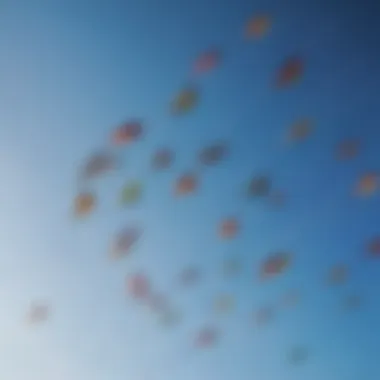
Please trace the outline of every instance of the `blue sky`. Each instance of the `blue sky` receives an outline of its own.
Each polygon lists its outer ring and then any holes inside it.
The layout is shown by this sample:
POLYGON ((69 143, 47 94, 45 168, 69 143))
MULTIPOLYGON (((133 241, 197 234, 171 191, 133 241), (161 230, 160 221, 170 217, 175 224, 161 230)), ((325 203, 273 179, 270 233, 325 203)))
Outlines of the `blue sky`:
POLYGON ((0 17, 0 173, 4 184, 1 188, 0 269, 0 378, 9 380, 120 379, 148 380, 209 378, 232 379, 330 379, 379 378, 380 369, 376 355, 380 348, 376 331, 380 308, 377 292, 380 263, 363 260, 365 242, 379 231, 378 196, 364 200, 353 198, 351 189, 363 171, 379 169, 377 142, 379 72, 375 21, 378 8, 371 3, 359 8, 350 3, 341 8, 337 2, 293 1, 236 1, 207 2, 159 1, 16 0, 2 2, 0 17), (95 213, 84 223, 76 223, 69 212, 77 190, 76 179, 78 167, 89 154, 108 145, 110 131, 122 121, 141 117, 147 129, 143 139, 122 152, 123 169, 92 185, 101 200, 95 213), (166 330, 159 326, 153 315, 127 298, 124 289, 125 275, 144 270, 158 288, 169 294, 186 318, 176 329, 166 330), (199 107, 182 119, 170 117, 169 102, 190 79, 191 64, 202 51, 215 46, 224 51, 223 65, 197 82, 202 97, 199 107), (185 171, 195 169, 197 152, 205 145, 222 138, 231 141, 231 154, 224 164, 202 171, 200 191, 186 200, 172 197, 174 180, 185 171), (275 185, 291 194, 287 209, 275 212, 260 203, 243 204, 240 196, 242 187, 252 174, 270 172, 275 185), (108 262, 107 249, 114 234, 127 223, 139 223, 144 229, 144 236, 133 256, 117 263, 108 262), (255 278, 259 262, 271 251, 287 249, 295 253, 295 263, 287 274, 263 286, 255 278), (297 53, 306 59, 306 75, 300 84, 286 92, 274 92, 270 86, 279 65, 287 57, 297 53), (293 310, 278 309, 274 323, 261 331, 252 325, 252 310, 265 304, 275 304, 285 292, 294 288, 301 290, 302 302, 293 310), (269 35, 255 44, 243 39, 244 24, 256 11, 272 14, 275 22, 269 35), (118 191, 128 179, 142 179, 147 187, 142 206, 122 211, 117 204, 118 191), (281 143, 288 128, 297 118, 310 117, 317 125, 312 138, 290 150, 281 143), (205 324, 216 324, 223 332, 221 343, 210 352, 196 353, 190 346, 195 332, 205 324), (26 328, 22 320, 31 300, 48 300, 54 309, 49 322, 35 330, 26 328), (220 219, 243 210, 243 230, 239 239, 228 243, 219 241, 215 232, 220 219), (150 176, 147 169, 152 152, 161 145, 172 147, 177 156, 171 171, 150 176), (361 137, 364 148, 357 160, 345 164, 334 161, 334 146, 344 138, 361 137), (174 277, 188 264, 200 265, 205 276, 194 289, 178 290, 174 277), (325 286, 324 279, 331 265, 345 261, 352 269, 348 283, 334 290, 325 286), (223 291, 236 296, 237 308, 230 315, 216 318, 209 309, 213 298, 223 291), (245 264, 242 276, 226 283, 220 274, 222 259, 236 255, 243 258, 245 264), (296 344, 310 348, 310 360, 295 369, 285 361, 288 350, 296 344), (358 292, 365 300, 362 310, 346 315, 339 310, 344 296, 358 292))

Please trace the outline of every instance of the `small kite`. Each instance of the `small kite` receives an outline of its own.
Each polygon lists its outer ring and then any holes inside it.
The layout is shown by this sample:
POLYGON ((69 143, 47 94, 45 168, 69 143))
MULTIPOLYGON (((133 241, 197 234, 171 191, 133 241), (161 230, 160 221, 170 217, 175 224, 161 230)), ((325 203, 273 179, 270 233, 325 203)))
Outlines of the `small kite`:
POLYGON ((202 74, 208 72, 212 70, 221 62, 222 56, 221 52, 218 50, 214 49, 205 52, 202 54, 200 56, 196 61, 194 65, 194 72, 197 74, 202 74))
POLYGON ((228 218, 224 220, 220 223, 219 230, 219 236, 223 239, 231 239, 235 237, 239 231, 240 229, 240 224, 237 219, 233 218, 228 218))
POLYGON ((277 74, 275 84, 277 88, 282 88, 287 87, 299 81, 304 72, 304 64, 303 60, 298 57, 291 57, 286 60, 280 68, 277 74))
POLYGON ((200 278, 200 270, 194 267, 189 267, 185 269, 184 269, 180 275, 180 282, 181 284, 186 286, 188 285, 192 285, 197 282, 200 278))
POLYGON ((199 155, 199 159, 202 164, 208 166, 214 165, 218 163, 226 157, 228 151, 227 146, 226 144, 220 143, 219 144, 215 144, 202 149, 199 155))
POLYGON ((351 295, 347 297, 346 297, 343 302, 343 307, 345 311, 352 311, 357 310, 361 307, 362 303, 362 299, 360 296, 356 295, 351 295))
POLYGON ((214 345, 217 341, 219 337, 219 333, 218 333, 217 329, 211 327, 207 327, 202 329, 197 333, 195 340, 195 343, 196 347, 201 348, 209 348, 214 345))
POLYGON ((250 19, 246 26, 245 30, 245 34, 247 38, 253 38, 258 39, 264 37, 268 32, 272 25, 272 20, 270 16, 266 15, 259 15, 250 19))
POLYGON ((355 191, 358 196, 364 197, 368 197, 372 195, 378 190, 379 184, 379 178, 378 174, 372 173, 368 173, 361 177, 357 183, 355 191))
POLYGON ((308 119, 301 119, 297 121, 291 126, 288 136, 288 141, 293 142, 297 142, 305 140, 311 134, 313 130, 313 126, 311 121, 308 119))
POLYGON ((152 168, 155 170, 164 170, 169 168, 172 164, 174 160, 175 155, 174 154, 171 150, 166 148, 161 148, 163 149, 160 149, 156 152, 155 153, 152 158, 152 168))
POLYGON ((126 184, 121 193, 120 201, 123 206, 128 206, 133 205, 137 203, 141 200, 143 191, 142 183, 135 181, 130 183, 126 184))
POLYGON ((345 264, 340 264, 333 267, 332 267, 328 276, 328 280, 329 284, 334 285, 342 284, 346 281, 348 274, 348 270, 345 264))
POLYGON ((176 195, 187 195, 194 192, 196 189, 198 185, 198 181, 196 176, 192 174, 184 174, 176 181, 175 186, 175 191, 176 195))
POLYGON ((113 144, 119 146, 128 144, 137 140, 142 136, 143 130, 143 124, 139 121, 130 121, 125 123, 119 127, 113 132, 112 136, 112 140, 113 144))
POLYGON ((264 260, 261 266, 260 271, 261 278, 263 279, 281 274, 288 268, 291 262, 291 254, 287 252, 279 252, 269 256, 269 257, 264 260))
POLYGON ((368 245, 368 252, 370 256, 376 258, 380 258, 380 236, 378 237, 376 237, 371 240, 368 245))
POLYGON ((214 303, 214 309, 216 313, 220 314, 224 314, 230 311, 234 308, 235 304, 235 300, 234 299, 231 295, 225 294, 223 295, 218 296, 214 303))
POLYGON ((172 104, 172 111, 174 115, 181 115, 186 113, 193 109, 197 104, 199 99, 199 94, 197 90, 194 88, 190 87, 181 91, 174 100, 172 104))
POLYGON ((50 312, 50 307, 45 303, 35 303, 33 304, 32 304, 30 309, 27 315, 27 322, 32 325, 34 325, 39 324, 44 322, 48 319, 50 312))
POLYGON ((81 179, 86 180, 90 180, 98 177, 106 173, 115 169, 117 165, 115 157, 111 154, 107 152, 98 152, 91 156, 87 161, 81 171, 81 176, 80 174, 81 179))
POLYGON ((270 307, 263 307, 261 308, 255 312, 254 317, 254 319, 257 325, 260 326, 266 325, 273 319, 274 315, 274 310, 270 307))
POLYGON ((295 364, 296 365, 304 363, 308 358, 309 357, 309 353, 306 347, 300 346, 298 346, 291 349, 288 356, 288 360, 289 360, 291 364, 295 364))
POLYGON ((142 274, 135 274, 127 278, 127 290, 128 294, 132 296, 134 299, 143 300, 141 299, 146 299, 149 297, 150 291, 150 284, 147 278, 142 274))
POLYGON ((134 226, 130 226, 121 231, 116 237, 115 241, 114 241, 112 249, 110 253, 112 258, 118 259, 122 257, 131 253, 131 249, 133 248, 140 238, 142 234, 142 232, 140 228, 134 226))
POLYGON ((355 158, 358 154, 360 146, 360 145, 359 141, 355 139, 350 139, 352 140, 346 140, 340 143, 337 148, 336 151, 336 158, 340 160, 347 160, 355 158))
POLYGON ((269 177, 265 176, 256 176, 250 180, 247 190, 247 194, 249 198, 261 197, 265 197, 269 195, 270 194, 271 186, 271 181, 269 177))
POLYGON ((82 192, 76 196, 74 204, 74 212, 77 217, 84 217, 91 213, 93 210, 95 206, 96 202, 96 196, 89 192, 82 192))

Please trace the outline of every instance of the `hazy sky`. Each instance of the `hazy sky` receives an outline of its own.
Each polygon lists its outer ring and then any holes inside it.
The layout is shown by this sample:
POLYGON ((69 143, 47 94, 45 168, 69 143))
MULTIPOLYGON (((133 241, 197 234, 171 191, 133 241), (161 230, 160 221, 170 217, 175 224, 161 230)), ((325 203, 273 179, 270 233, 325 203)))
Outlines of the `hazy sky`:
POLYGON ((378 8, 374 3, 363 4, 308 1, 180 1, 7 0, 0 7, 0 169, 2 184, 0 191, 0 378, 6 380, 126 380, 208 379, 315 380, 377 379, 380 375, 378 327, 380 304, 378 296, 380 264, 363 259, 366 241, 379 232, 378 196, 364 201, 352 197, 352 187, 363 172, 379 169, 378 145, 379 101, 378 8), (110 130, 129 118, 142 118, 147 129, 143 139, 120 153, 124 168, 92 185, 100 200, 96 213, 83 223, 77 223, 71 216, 72 201, 77 191, 77 167, 92 153, 108 145, 110 130), (125 275, 143 270, 159 290, 169 295, 184 314, 184 321, 174 329, 161 328, 151 312, 129 300, 125 292, 125 275), (168 109, 175 94, 192 80, 189 75, 195 57, 212 46, 223 49, 223 65, 196 81, 202 98, 198 109, 183 118, 173 118, 168 109), (188 199, 173 198, 173 181, 184 172, 195 169, 198 149, 219 138, 231 141, 231 153, 225 163, 202 172, 200 190, 188 199), (285 210, 276 212, 261 203, 244 204, 241 198, 242 187, 252 174, 270 173, 277 189, 286 189, 292 200, 285 210), (136 253, 121 262, 110 263, 107 254, 111 238, 125 225, 138 223, 145 231, 136 253), (258 264, 268 252, 285 249, 294 252, 296 259, 289 273, 263 286, 256 279, 258 264), (292 90, 277 93, 271 86, 278 66, 291 55, 301 55, 306 61, 305 79, 292 90), (273 305, 290 289, 300 289, 303 301, 293 310, 278 310, 270 327, 260 330, 253 325, 252 311, 260 306, 273 305), (142 206, 122 211, 116 201, 124 181, 140 178, 147 187, 142 206), (283 138, 292 122, 305 116, 315 121, 315 132, 309 140, 293 149, 284 148, 283 138), (258 11, 273 15, 273 28, 263 40, 256 43, 244 40, 244 23, 258 11), (195 331, 207 324, 217 325, 223 332, 221 343, 210 352, 198 353, 191 347, 195 331), (227 244, 218 240, 216 229, 220 219, 243 211, 243 230, 240 238, 227 244), (165 145, 177 152, 173 169, 163 174, 149 174, 148 165, 153 150, 165 145), (33 300, 47 300, 53 307, 50 320, 32 330, 24 324, 25 313, 33 300), (359 158, 345 165, 334 160, 335 145, 345 138, 361 137, 363 150, 359 158), (194 289, 179 290, 175 278, 184 266, 193 264, 202 267, 203 279, 194 289), (325 277, 331 266, 342 261, 351 267, 349 283, 334 290, 326 286, 325 277), (220 273, 223 258, 236 256, 244 258, 244 274, 232 282, 224 282, 220 273), (235 294, 237 307, 229 316, 216 317, 210 308, 215 295, 225 292, 235 294), (310 360, 295 369, 286 360, 290 348, 300 345, 310 349, 310 360), (345 315, 340 308, 344 298, 351 294, 360 294, 366 302, 358 312, 345 315))

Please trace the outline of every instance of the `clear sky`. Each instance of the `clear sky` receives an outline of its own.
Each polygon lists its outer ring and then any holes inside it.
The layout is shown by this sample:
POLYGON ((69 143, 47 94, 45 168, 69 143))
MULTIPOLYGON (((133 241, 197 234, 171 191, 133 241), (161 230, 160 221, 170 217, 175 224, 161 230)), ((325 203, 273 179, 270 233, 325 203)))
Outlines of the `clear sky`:
POLYGON ((190 1, 158 0, 4 0, 0 6, 0 235, 0 378, 6 380, 190 380, 194 379, 327 380, 379 379, 380 261, 364 259, 368 239, 379 234, 379 196, 362 200, 352 196, 352 189, 362 173, 379 170, 378 142, 380 70, 378 48, 379 6, 374 2, 251 0, 190 1), (79 224, 70 214, 77 187, 76 179, 79 165, 93 152, 109 145, 109 133, 122 121, 141 117, 146 128, 143 139, 121 152, 123 168, 92 185, 100 200, 95 213, 79 224), (127 297, 125 290, 125 276, 140 270, 184 312, 183 322, 168 330, 159 325, 153 314, 127 297), (223 50, 223 64, 197 81, 201 96, 200 106, 184 118, 172 118, 169 107, 174 95, 191 80, 189 73, 197 56, 212 46, 223 50), (195 170, 198 150, 217 139, 229 139, 232 151, 224 163, 202 171, 199 192, 182 199, 173 198, 173 183, 184 171, 195 170), (261 202, 242 203, 241 188, 251 175, 269 172, 276 187, 289 193, 288 205, 277 212, 261 202), (137 249, 126 259, 110 263, 107 255, 110 242, 119 229, 130 223, 139 223, 145 231, 137 249), (307 65, 302 83, 286 91, 274 91, 272 85, 277 68, 288 56, 301 55, 307 65), (284 275, 263 285, 257 279, 258 264, 267 254, 280 249, 294 252, 294 263, 284 275), (141 179, 147 188, 142 204, 132 209, 121 209, 116 201, 121 187, 129 179, 141 179), (273 28, 259 43, 244 40, 244 25, 257 11, 273 15, 273 28), (282 139, 296 118, 314 119, 315 131, 307 141, 288 150, 282 139), (194 334, 206 324, 216 325, 222 332, 220 342, 212 351, 203 352, 192 349, 194 334), (152 151, 166 145, 176 152, 176 162, 168 172, 153 175, 147 170, 152 151), (50 319, 38 328, 28 329, 23 320, 31 301, 44 300, 53 306, 50 319), (227 243, 219 240, 215 229, 222 218, 239 212, 244 227, 238 239, 227 243), (345 138, 360 138, 363 149, 354 161, 342 163, 334 159, 335 145, 345 138), (185 265, 198 265, 202 270, 202 280, 194 288, 180 289, 175 278, 185 265), (234 295, 238 307, 227 316, 215 316, 211 309, 212 300, 223 291, 234 295), (223 257, 242 257, 245 267, 240 277, 227 281, 220 276, 223 257), (350 267, 348 282, 333 289, 324 282, 330 268, 341 261, 350 267), (275 320, 263 329, 255 327, 252 311, 264 305, 275 305, 275 320), (286 359, 290 348, 301 345, 309 349, 309 359, 300 366, 291 366, 286 359), (292 310, 279 307, 279 299, 290 289, 299 289, 302 301, 292 310), (352 293, 363 297, 363 306, 355 312, 342 313, 342 301, 352 293))

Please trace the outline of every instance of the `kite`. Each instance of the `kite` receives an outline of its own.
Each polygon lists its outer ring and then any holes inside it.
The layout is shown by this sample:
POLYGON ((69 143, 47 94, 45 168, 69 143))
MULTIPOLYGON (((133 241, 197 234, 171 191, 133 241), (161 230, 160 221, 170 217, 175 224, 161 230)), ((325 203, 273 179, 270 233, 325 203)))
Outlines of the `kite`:
POLYGON ((141 299, 146 299, 149 297, 150 291, 150 284, 147 278, 142 274, 135 274, 127 278, 127 291, 134 299, 143 300, 141 299))
POLYGON ((218 296, 214 303, 214 308, 215 312, 220 313, 226 313, 230 311, 234 308, 235 304, 235 300, 234 299, 231 295, 226 294, 224 295, 218 296))
POLYGON ((270 307, 263 307, 261 308, 255 312, 254 317, 255 321, 258 326, 262 326, 267 324, 273 319, 274 315, 274 310, 270 307))
POLYGON ((218 163, 223 159, 224 159, 227 154, 227 148, 226 144, 220 143, 219 144, 215 144, 207 147, 203 149, 202 150, 199 155, 199 159, 202 164, 208 166, 214 165, 218 163))
POLYGON ((120 201, 123 206, 127 206, 135 204, 141 200, 143 189, 141 183, 137 182, 131 182, 126 185, 123 189, 121 195, 120 201))
POLYGON ((375 258, 380 258, 380 237, 375 237, 369 242, 368 247, 368 252, 370 255, 371 256, 375 258))
POLYGON ((313 129, 312 122, 308 119, 301 119, 297 121, 291 126, 288 136, 288 140, 292 142, 296 142, 304 140, 312 133, 313 129))
POLYGON ((152 168, 155 170, 164 170, 169 168, 172 164, 174 160, 174 153, 170 150, 166 148, 162 148, 156 152, 155 153, 152 158, 152 168))
POLYGON ((269 256, 269 257, 265 259, 261 266, 260 271, 261 278, 265 278, 272 277, 278 275, 282 273, 287 269, 290 264, 291 260, 291 254, 286 252, 279 252, 269 256))
POLYGON ((111 253, 111 257, 117 259, 129 254, 130 254, 131 250, 135 245, 142 235, 142 231, 138 227, 134 226, 128 226, 117 235, 112 248, 111 253))
POLYGON ((195 340, 195 343, 196 347, 201 348, 209 348, 214 345, 217 341, 219 337, 219 333, 218 333, 217 329, 211 327, 207 327, 202 329, 197 333, 195 340))
POLYGON ((50 308, 47 304, 43 303, 33 303, 27 315, 27 322, 30 324, 34 324, 32 325, 39 324, 44 322, 48 319, 50 312, 50 308))
POLYGON ((328 278, 328 282, 332 285, 336 285, 341 284, 345 282, 347 278, 348 272, 346 265, 342 264, 338 264, 340 265, 335 265, 330 271, 328 278))
POLYGON ((196 74, 200 74, 208 72, 215 68, 220 62, 222 57, 222 55, 220 51, 215 49, 203 53, 196 61, 194 65, 194 71, 196 74))
POLYGON ((182 271, 182 272, 180 275, 180 281, 182 285, 191 285, 198 281, 200 278, 200 272, 197 268, 193 267, 189 267, 182 271))
POLYGON ((198 181, 196 176, 191 174, 184 174, 176 181, 175 186, 175 193, 178 195, 187 195, 193 192, 194 192, 198 185, 198 181))
POLYGON ((272 22, 271 18, 267 15, 259 15, 250 19, 245 29, 245 34, 247 38, 257 38, 255 39, 261 38, 268 33, 269 29, 271 28, 272 22))
POLYGON ((372 173, 368 173, 360 178, 356 186, 356 194, 362 197, 368 197, 374 194, 378 189, 379 183, 379 179, 378 174, 372 173))
POLYGON ((258 197, 265 197, 269 195, 271 188, 271 180, 266 176, 258 176, 251 179, 248 185, 247 194, 249 198, 258 197))
POLYGON ((111 154, 106 152, 98 152, 90 157, 84 166, 81 172, 81 176, 80 177, 84 180, 88 180, 96 178, 106 173, 115 169, 117 165, 116 166, 116 161, 115 157, 111 154))
POLYGON ((220 226, 219 227, 219 234, 221 238, 226 239, 231 239, 235 237, 239 231, 240 229, 240 225, 236 218, 228 218, 224 220, 223 220, 220 226))
POLYGON ((140 138, 143 132, 143 127, 141 122, 137 121, 130 121, 125 123, 119 127, 113 132, 112 136, 112 140, 113 144, 119 146, 128 144, 137 140, 140 138))
POLYGON ((195 88, 190 87, 181 91, 174 100, 172 104, 172 111, 174 115, 181 115, 186 113, 191 110, 197 105, 199 97, 199 93, 198 92, 195 88))
POLYGON ((305 347, 301 346, 297 346, 297 347, 292 348, 289 354, 288 358, 291 364, 295 364, 295 365, 304 363, 308 358, 309 354, 307 349, 305 347))
POLYGON ((340 143, 337 148, 336 153, 336 155, 337 159, 342 160, 347 160, 355 158, 358 154, 360 145, 358 140, 352 139, 350 140, 346 140, 340 143))
POLYGON ((350 295, 344 299, 343 306, 344 310, 347 311, 351 311, 358 310, 362 304, 362 300, 360 296, 356 295, 350 295))
POLYGON ((291 57, 286 60, 280 68, 277 74, 275 84, 277 88, 282 88, 287 87, 292 84, 293 84, 299 80, 303 74, 304 70, 304 64, 302 60, 298 57, 291 57))
POLYGON ((84 192, 79 194, 78 194, 76 198, 75 197, 74 208, 74 212, 77 217, 82 217, 86 216, 93 211, 94 208, 96 203, 96 198, 92 193, 88 192, 84 192))

